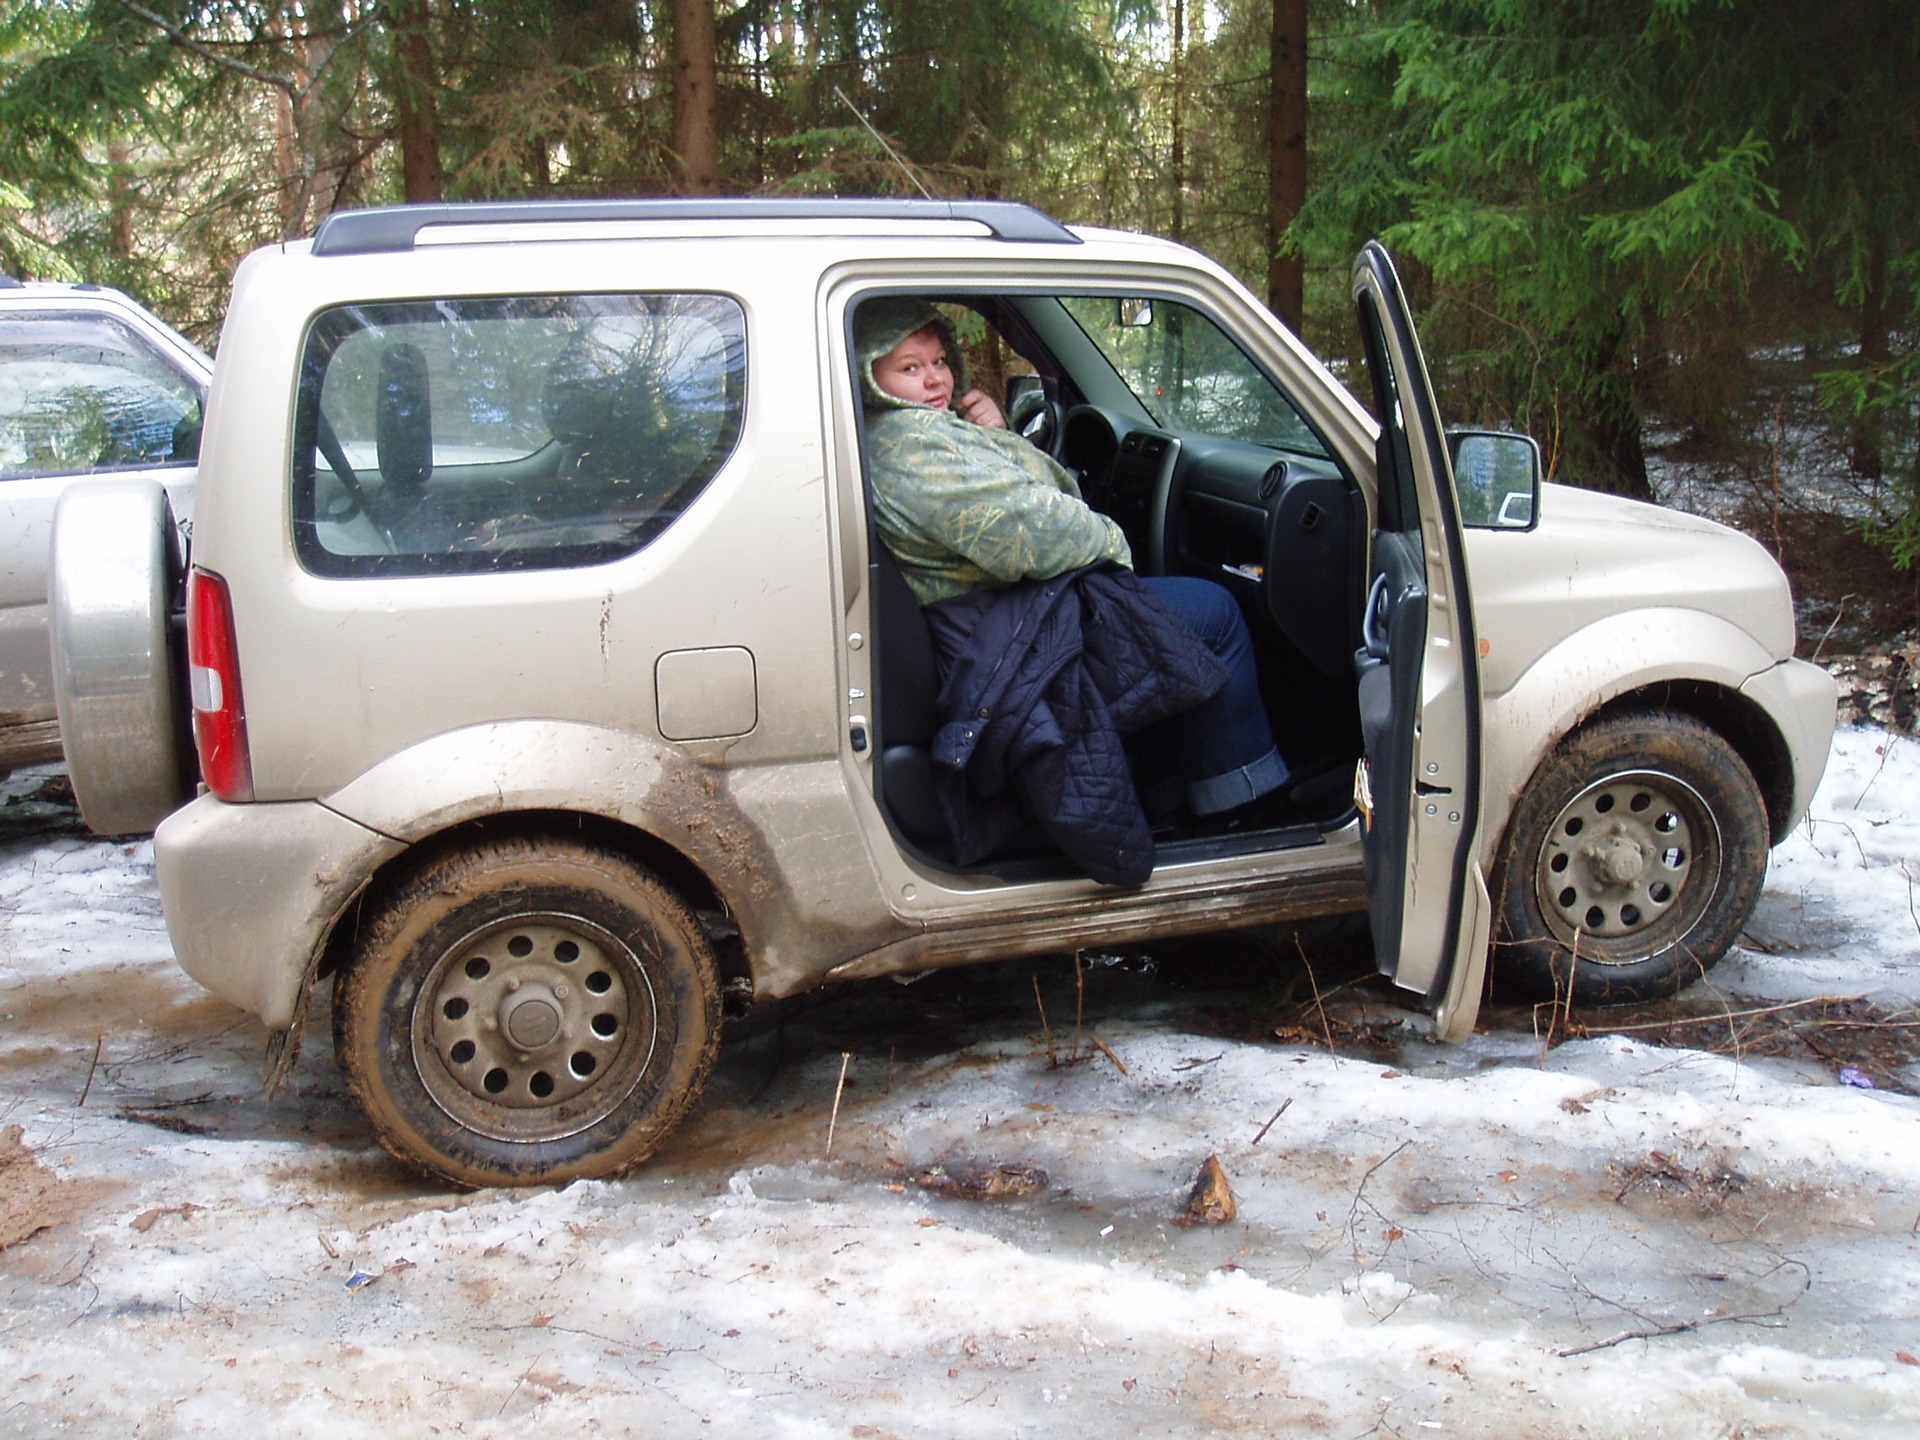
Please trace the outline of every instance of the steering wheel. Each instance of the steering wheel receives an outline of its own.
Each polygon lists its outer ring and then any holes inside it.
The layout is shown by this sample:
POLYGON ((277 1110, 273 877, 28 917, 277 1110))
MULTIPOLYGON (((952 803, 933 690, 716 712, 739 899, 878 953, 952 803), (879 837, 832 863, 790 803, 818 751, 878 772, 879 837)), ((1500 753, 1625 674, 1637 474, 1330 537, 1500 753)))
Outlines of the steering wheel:
POLYGON ((1064 429, 1062 407, 1038 389, 1021 390, 1011 399, 1006 418, 1009 429, 1057 460, 1064 429))

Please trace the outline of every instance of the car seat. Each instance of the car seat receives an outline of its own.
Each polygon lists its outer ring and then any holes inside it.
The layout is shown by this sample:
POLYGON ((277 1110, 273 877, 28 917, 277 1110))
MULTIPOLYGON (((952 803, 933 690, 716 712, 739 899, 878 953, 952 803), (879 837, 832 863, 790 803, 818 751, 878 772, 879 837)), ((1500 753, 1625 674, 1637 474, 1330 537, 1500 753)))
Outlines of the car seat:
POLYGON ((940 683, 932 639, 921 608, 891 552, 877 538, 870 544, 870 586, 875 646, 875 744, 878 760, 878 793, 882 808, 900 834, 915 845, 938 854, 946 849, 947 828, 935 786, 935 767, 929 750, 939 726, 937 703, 940 683))

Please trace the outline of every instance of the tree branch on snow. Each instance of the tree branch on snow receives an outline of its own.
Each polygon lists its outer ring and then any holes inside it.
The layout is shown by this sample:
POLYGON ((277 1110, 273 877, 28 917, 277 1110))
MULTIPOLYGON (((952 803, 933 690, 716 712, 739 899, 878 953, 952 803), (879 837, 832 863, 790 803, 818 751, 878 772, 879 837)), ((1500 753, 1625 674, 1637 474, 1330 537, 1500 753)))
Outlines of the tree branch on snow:
POLYGON ((1629 1305, 1597 1293, 1576 1276, 1572 1278, 1578 1290, 1592 1300, 1612 1307, 1645 1322, 1645 1328, 1625 1331, 1606 1339, 1553 1352, 1560 1358, 1570 1358, 1603 1350, 1637 1339, 1652 1339, 1690 1333, 1718 1324, 1749 1324, 1769 1328, 1781 1328, 1787 1312, 1811 1287, 1811 1271, 1801 1262, 1786 1260, 1778 1268, 1798 1268, 1802 1284, 1797 1292, 1768 1310, 1739 1312, 1665 1323, 1657 1322, 1629 1305))

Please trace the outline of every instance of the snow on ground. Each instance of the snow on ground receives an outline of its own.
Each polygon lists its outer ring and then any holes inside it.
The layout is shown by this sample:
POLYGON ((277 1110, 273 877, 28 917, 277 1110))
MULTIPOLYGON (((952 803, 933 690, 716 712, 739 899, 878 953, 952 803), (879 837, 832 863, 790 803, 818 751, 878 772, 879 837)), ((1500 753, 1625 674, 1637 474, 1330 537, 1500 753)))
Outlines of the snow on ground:
MULTIPOLYGON (((262 1031, 176 970, 159 917, 148 849, 63 836, 0 845, 0 1434, 502 1436, 522 1433, 915 1437, 1052 1435, 1909 1436, 1920 1431, 1920 1100, 1837 1082, 1834 1067, 1668 1048, 1607 1034, 1548 1047, 1510 1011, 1458 1048, 1393 1031, 1373 1059, 1269 1032, 1279 962, 1255 946, 1222 940, 1205 984, 1173 965, 1099 964, 1087 975, 1084 1023, 1112 1051, 1072 1050, 1076 984, 1069 964, 1005 966, 845 989, 766 1009, 733 1029, 703 1106, 638 1177, 537 1192, 446 1193, 386 1161, 349 1105, 318 1025, 287 1093, 260 1098, 262 1031), (1216 1228, 1173 1223, 1207 1155, 1218 1155, 1238 1198, 1239 1219, 1216 1228), (1035 1194, 987 1202, 923 1187, 943 1174, 1046 1172, 1035 1194), (843 1064, 849 1077, 827 1154, 828 1125, 843 1064), (1047 998, 1050 1038, 1032 1006, 1035 974, 1047 998)), ((1920 742, 1859 729, 1843 732, 1811 820, 1779 849, 1750 938, 1693 998, 1737 1010, 1838 993, 1911 1009, 1920 990, 1920 742)), ((1376 995, 1340 1013, 1393 1016, 1376 995)))

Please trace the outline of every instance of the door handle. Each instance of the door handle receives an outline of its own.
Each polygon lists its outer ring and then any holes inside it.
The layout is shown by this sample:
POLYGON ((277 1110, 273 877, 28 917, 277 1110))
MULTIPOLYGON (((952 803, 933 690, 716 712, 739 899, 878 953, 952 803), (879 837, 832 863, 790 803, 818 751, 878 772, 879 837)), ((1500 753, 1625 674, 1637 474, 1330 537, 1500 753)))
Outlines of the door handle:
POLYGON ((1383 570, 1372 582, 1363 613, 1362 628, 1363 647, 1367 655, 1375 660, 1386 661, 1389 657, 1389 640, 1388 629, 1390 606, 1388 591, 1391 576, 1383 570))

